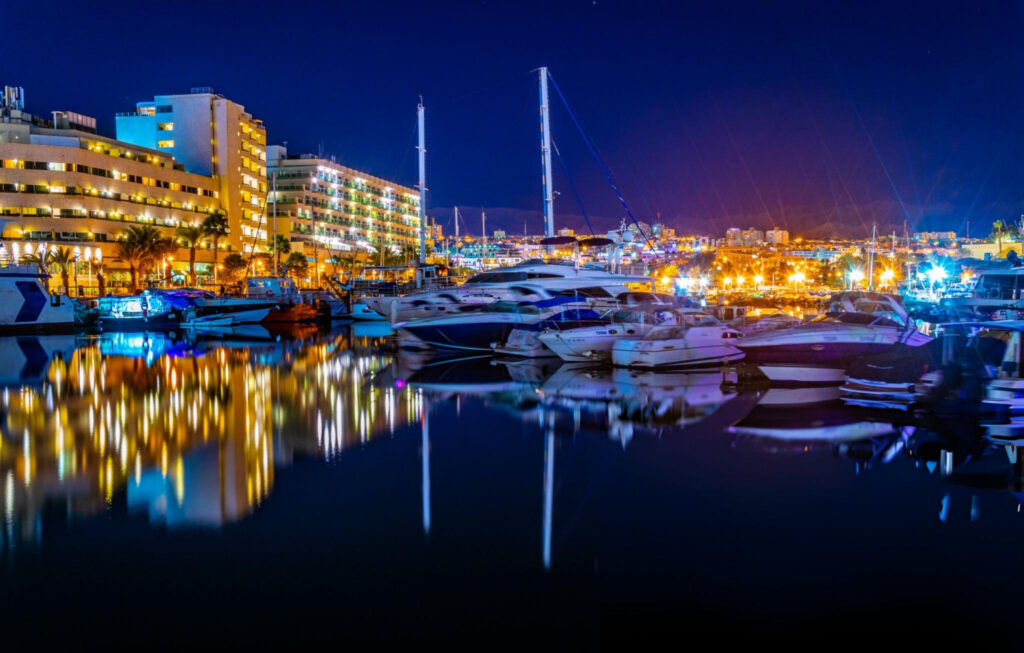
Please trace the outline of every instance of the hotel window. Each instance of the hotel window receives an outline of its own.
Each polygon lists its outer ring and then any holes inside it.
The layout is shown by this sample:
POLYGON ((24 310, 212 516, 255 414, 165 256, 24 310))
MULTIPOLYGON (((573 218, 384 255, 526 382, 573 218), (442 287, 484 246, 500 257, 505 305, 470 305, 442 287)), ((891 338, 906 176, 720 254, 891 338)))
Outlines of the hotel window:
POLYGON ((157 128, 160 131, 173 131, 174 127, 174 122, 165 122, 163 123, 158 123, 157 128))
POLYGON ((160 148, 174 148, 174 140, 169 139, 167 140, 159 140, 156 145, 160 148))

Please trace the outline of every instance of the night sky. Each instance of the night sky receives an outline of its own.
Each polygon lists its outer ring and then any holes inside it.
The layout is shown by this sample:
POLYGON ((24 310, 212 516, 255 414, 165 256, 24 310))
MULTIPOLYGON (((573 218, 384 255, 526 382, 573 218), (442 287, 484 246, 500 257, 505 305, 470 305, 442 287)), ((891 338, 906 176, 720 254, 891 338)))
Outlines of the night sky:
MULTIPOLYGON (((1016 220, 1024 210, 1024 156, 1021 117, 1024 5, 1007 3, 660 3, 589 1, 556 2, 272 3, 6 2, 2 11, 0 83, 24 86, 29 110, 44 115, 56 108, 97 116, 102 132, 113 136, 113 114, 155 94, 185 92, 194 86, 211 86, 264 120, 272 143, 288 142, 290 153, 322 150, 344 163, 411 186, 415 183, 415 104, 420 93, 427 107, 429 213, 450 224, 448 206, 462 205, 475 232, 481 207, 489 211, 488 225, 538 232, 542 229, 536 68, 547 64, 638 217, 704 233, 720 233, 728 226, 777 225, 810 235, 834 235, 898 227, 963 229, 970 219, 972 236, 987 233, 993 219, 1016 220)), ((623 213, 555 94, 552 132, 587 209, 599 230, 618 223, 623 213)), ((558 225, 582 227, 579 208, 556 159, 558 225)))

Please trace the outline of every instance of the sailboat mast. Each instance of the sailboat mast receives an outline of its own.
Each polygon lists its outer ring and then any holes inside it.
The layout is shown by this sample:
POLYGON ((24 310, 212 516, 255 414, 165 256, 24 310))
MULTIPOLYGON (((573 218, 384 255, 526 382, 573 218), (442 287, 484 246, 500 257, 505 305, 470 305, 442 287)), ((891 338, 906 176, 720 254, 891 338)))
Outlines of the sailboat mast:
POLYGON ((550 237, 555 236, 553 209, 553 192, 550 125, 549 118, 548 71, 547 67, 540 67, 539 72, 541 129, 542 165, 542 180, 544 195, 545 236, 550 237))
POLYGON ((418 125, 418 141, 419 177, 419 220, 420 224, 419 235, 419 261, 422 266, 425 262, 426 196, 426 184, 425 157, 426 153, 425 142, 425 111, 421 96, 417 109, 418 125))
POLYGON ((874 266, 873 268, 876 237, 876 225, 873 225, 872 234, 869 256, 869 284, 868 289, 873 291, 873 276, 874 266))

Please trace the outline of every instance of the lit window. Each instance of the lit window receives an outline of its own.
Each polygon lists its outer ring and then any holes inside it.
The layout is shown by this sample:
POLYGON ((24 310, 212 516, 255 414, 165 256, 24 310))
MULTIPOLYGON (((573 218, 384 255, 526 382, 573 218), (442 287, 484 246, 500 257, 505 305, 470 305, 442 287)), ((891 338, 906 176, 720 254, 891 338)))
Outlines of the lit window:
POLYGON ((174 148, 174 140, 159 140, 156 145, 160 148, 174 148))
POLYGON ((173 122, 165 122, 163 123, 158 123, 157 128, 160 131, 173 131, 174 127, 173 122))

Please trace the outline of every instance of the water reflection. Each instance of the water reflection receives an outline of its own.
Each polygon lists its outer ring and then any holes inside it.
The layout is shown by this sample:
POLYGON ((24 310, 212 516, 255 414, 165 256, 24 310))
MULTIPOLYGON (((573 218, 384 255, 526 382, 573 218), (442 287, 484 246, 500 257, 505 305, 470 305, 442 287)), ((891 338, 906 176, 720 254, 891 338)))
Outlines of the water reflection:
POLYGON ((318 455, 329 460, 345 450, 418 419, 423 405, 414 393, 366 384, 368 378, 390 364, 390 359, 373 352, 380 343, 346 334, 313 338, 315 331, 269 332, 259 327, 242 333, 112 334, 90 339, 67 336, 0 339, 0 354, 4 363, 0 455, 0 500, 5 518, 3 541, 8 547, 25 540, 40 540, 43 511, 60 508, 70 519, 103 512, 123 489, 128 509, 146 514, 152 522, 169 525, 220 526, 251 513, 273 489, 276 467, 289 464, 297 453, 318 455))
MULTIPOLYGON (((43 517, 61 514, 66 521, 100 514, 116 504, 158 526, 220 527, 254 513, 273 490, 277 473, 300 455, 333 461, 348 450, 407 427, 417 429, 422 532, 428 537, 433 529, 431 416, 454 401, 456 422, 441 425, 485 436, 488 429, 457 422, 463 402, 479 402, 536 429, 544 442, 534 463, 540 495, 541 564, 552 565, 561 469, 559 449, 565 436, 607 438, 622 451, 638 437, 711 437, 721 439, 728 450, 763 454, 827 452, 850 462, 855 475, 904 459, 943 483, 1010 492, 1022 498, 1021 440, 988 438, 972 417, 961 419, 843 406, 835 387, 773 388, 744 387, 734 370, 659 372, 596 368, 552 359, 499 359, 476 356, 451 360, 391 351, 378 324, 367 330, 347 329, 324 335, 311 328, 184 331, 170 334, 112 334, 91 338, 68 336, 3 338, 0 347, 3 414, 0 420, 0 504, 4 512, 3 545, 42 539, 43 517)), ((944 490, 939 519, 949 518, 949 492, 944 490)), ((979 518, 981 499, 974 496, 969 511, 971 521, 979 518)))

